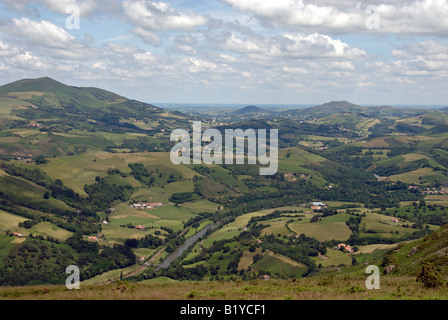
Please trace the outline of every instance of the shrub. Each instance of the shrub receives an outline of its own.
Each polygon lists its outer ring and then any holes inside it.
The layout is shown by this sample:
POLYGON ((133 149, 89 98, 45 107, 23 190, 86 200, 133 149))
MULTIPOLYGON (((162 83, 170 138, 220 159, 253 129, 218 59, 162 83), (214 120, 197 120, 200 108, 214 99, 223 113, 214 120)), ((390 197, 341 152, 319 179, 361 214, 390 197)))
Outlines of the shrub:
POLYGON ((435 267, 434 265, 428 263, 423 265, 417 276, 416 281, 422 283, 424 287, 429 288, 436 288, 442 286, 446 286, 447 284, 446 280, 440 275, 438 271, 435 267))

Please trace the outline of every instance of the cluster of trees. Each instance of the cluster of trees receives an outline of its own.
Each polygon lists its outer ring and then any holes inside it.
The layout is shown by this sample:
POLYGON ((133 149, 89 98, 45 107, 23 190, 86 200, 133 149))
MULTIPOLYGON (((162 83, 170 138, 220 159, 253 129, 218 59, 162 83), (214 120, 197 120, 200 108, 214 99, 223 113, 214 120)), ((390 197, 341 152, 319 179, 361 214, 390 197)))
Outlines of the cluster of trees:
POLYGON ((5 257, 3 266, 0 269, 0 285, 5 286, 20 286, 51 283, 49 284, 64 284, 67 277, 65 272, 65 268, 70 265, 75 265, 79 267, 81 280, 84 280, 112 269, 124 268, 135 263, 135 256, 130 248, 124 246, 116 245, 112 247, 100 247, 97 243, 93 243, 82 240, 80 236, 72 236, 63 243, 51 242, 45 240, 37 237, 29 238, 23 243, 17 246, 5 257))
POLYGON ((149 187, 153 186, 156 184, 162 185, 178 181, 182 179, 182 176, 176 173, 171 173, 171 174, 161 171, 157 168, 151 171, 147 168, 141 163, 132 163, 128 165, 131 169, 131 175, 133 175, 135 179, 141 182, 145 185, 149 187))
POLYGON ((275 210, 275 211, 269 214, 265 215, 252 217, 249 221, 248 224, 250 226, 260 221, 265 221, 281 217, 302 217, 305 215, 287 215, 287 213, 299 213, 299 210, 275 210))
POLYGON ((80 268, 81 272, 81 280, 90 278, 94 276, 110 270, 127 267, 136 263, 135 255, 130 248, 123 245, 116 244, 111 247, 98 245, 98 243, 85 241, 79 236, 75 235, 67 239, 65 243, 71 247, 77 254, 77 258, 74 264, 80 268))
POLYGON ((21 166, 17 166, 6 162, 3 162, 0 166, 2 170, 11 175, 16 176, 22 177, 39 185, 43 186, 47 186, 49 182, 49 179, 40 169, 36 168, 32 169, 21 166))
POLYGON ((124 202, 128 200, 131 194, 133 188, 130 184, 124 185, 108 184, 105 179, 101 179, 93 184, 89 185, 85 185, 84 189, 88 196, 88 206, 90 212, 94 212, 105 211, 110 207, 111 203, 117 200, 124 202))
POLYGON ((124 243, 125 246, 131 248, 146 248, 155 249, 165 243, 164 239, 158 237, 151 234, 149 234, 145 236, 145 237, 137 239, 134 238, 126 239, 124 243))
POLYGON ((407 162, 405 166, 400 166, 396 164, 394 164, 387 166, 383 166, 379 165, 375 168, 374 172, 379 175, 382 176, 389 176, 399 174, 406 172, 412 171, 420 168, 429 166, 429 160, 427 159, 420 159, 411 162, 407 162))
POLYGON ((423 200, 419 202, 413 202, 413 206, 409 206, 404 210, 393 209, 383 210, 382 213, 405 219, 420 225, 429 224, 441 226, 448 223, 448 211, 445 207, 436 205, 427 205, 425 201, 423 200))
POLYGON ((380 235, 372 235, 366 236, 360 235, 364 232, 369 234, 376 233, 371 230, 365 230, 360 227, 362 220, 362 215, 354 215, 347 220, 346 224, 352 232, 347 242, 348 244, 353 245, 384 244, 391 244, 420 238, 432 232, 427 225, 424 229, 423 225, 420 225, 417 231, 408 234, 400 235, 396 231, 392 237, 387 238, 380 235))
POLYGON ((296 237, 287 238, 287 239, 277 237, 271 234, 264 236, 261 246, 266 249, 290 258, 295 261, 302 263, 307 267, 306 275, 316 271, 317 267, 314 261, 310 257, 316 256, 320 253, 325 255, 327 251, 327 244, 319 241, 313 238, 307 237, 303 234, 296 237))
POLYGON ((178 193, 173 193, 170 198, 169 200, 174 203, 179 204, 186 202, 188 202, 194 200, 195 196, 195 193, 193 192, 182 192, 178 193))
POLYGON ((214 269, 213 267, 207 267, 203 265, 199 265, 192 267, 187 268, 181 265, 177 265, 179 266, 158 270, 160 271, 156 271, 152 269, 148 269, 143 273, 142 273, 130 279, 136 281, 140 281, 148 279, 152 279, 161 276, 170 277, 168 278, 179 280, 183 280, 198 281, 203 280, 204 276, 210 273, 210 271, 214 269))
POLYGON ((29 239, 17 247, 4 258, 4 264, 0 271, 0 285, 5 286, 20 286, 49 283, 52 284, 60 284, 64 283, 66 278, 65 269, 67 265, 75 264, 76 260, 72 249, 51 243, 45 242, 35 239, 29 239))

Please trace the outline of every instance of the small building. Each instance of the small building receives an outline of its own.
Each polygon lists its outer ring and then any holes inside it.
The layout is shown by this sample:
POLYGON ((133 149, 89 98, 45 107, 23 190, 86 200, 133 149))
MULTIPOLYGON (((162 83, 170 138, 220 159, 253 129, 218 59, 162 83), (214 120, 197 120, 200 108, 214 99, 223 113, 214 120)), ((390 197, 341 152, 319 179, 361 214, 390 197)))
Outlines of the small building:
POLYGON ((351 246, 349 245, 347 245, 343 243, 339 244, 338 243, 337 249, 340 250, 341 248, 347 250, 349 252, 353 251, 352 250, 351 246))
POLYGON ((136 227, 135 225, 135 229, 144 230, 145 230, 146 227, 141 225, 137 225, 136 227))
POLYGON ((311 204, 310 202, 311 206, 322 206, 320 207, 326 206, 326 204, 322 202, 311 202, 311 204))
POLYGON ((90 240, 95 241, 99 240, 96 238, 98 237, 92 236, 91 236, 87 238, 90 240))
POLYGON ((13 236, 22 237, 22 234, 17 232, 15 232, 14 231, 13 236))
POLYGON ((159 207, 163 206, 163 203, 159 202, 152 202, 154 203, 150 203, 148 204, 152 207, 159 207))

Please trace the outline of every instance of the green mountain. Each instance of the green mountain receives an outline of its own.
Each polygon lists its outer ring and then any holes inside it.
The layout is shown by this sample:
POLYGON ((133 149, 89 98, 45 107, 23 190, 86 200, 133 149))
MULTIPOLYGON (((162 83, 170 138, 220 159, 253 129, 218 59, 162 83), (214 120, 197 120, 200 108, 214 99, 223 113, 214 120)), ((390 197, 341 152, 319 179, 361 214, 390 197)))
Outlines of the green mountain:
POLYGON ((256 106, 246 106, 246 107, 239 109, 233 112, 233 114, 245 115, 252 114, 263 114, 270 113, 270 111, 256 106))
MULTIPOLYGON (((129 129, 131 126, 125 124, 131 119, 142 120, 158 120, 161 114, 173 114, 173 117, 179 118, 180 113, 171 113, 162 109, 149 104, 129 99, 108 91, 97 88, 88 88, 69 86, 47 77, 21 80, 0 87, 0 93, 3 97, 15 99, 33 105, 19 110, 13 110, 11 114, 28 120, 47 119, 66 119, 69 117, 74 116, 75 121, 88 122, 112 123, 119 127, 120 123, 129 129)), ((6 105, 0 105, 0 108, 6 108, 6 105)))
POLYGON ((93 88, 81 88, 67 85, 47 77, 41 77, 43 78, 31 79, 23 79, 0 87, 0 94, 13 96, 17 93, 33 92, 37 96, 42 95, 55 96, 59 100, 66 103, 75 100, 79 100, 79 104, 86 106, 96 105, 100 106, 99 100, 108 101, 112 101, 125 98, 107 91, 93 88))
POLYGON ((150 104, 126 98, 114 93, 98 88, 69 86, 47 77, 21 80, 0 87, 0 130, 7 130, 2 133, 5 139, 0 138, 0 151, 5 155, 32 157, 41 155, 48 157, 83 153, 88 148, 99 149, 121 147, 133 150, 148 150, 160 148, 167 149, 169 138, 165 133, 179 127, 184 128, 189 126, 188 117, 178 112, 165 110, 150 104), (32 128, 37 129, 33 135, 25 135, 19 129, 28 129, 32 128), (125 135, 118 139, 110 134, 119 134, 125 135), (133 136, 131 140, 130 134, 139 134, 142 136, 133 136))
POLYGON ((303 110, 303 114, 309 116, 314 116, 319 117, 326 116, 338 113, 357 113, 364 112, 367 108, 345 101, 332 101, 327 103, 303 110))

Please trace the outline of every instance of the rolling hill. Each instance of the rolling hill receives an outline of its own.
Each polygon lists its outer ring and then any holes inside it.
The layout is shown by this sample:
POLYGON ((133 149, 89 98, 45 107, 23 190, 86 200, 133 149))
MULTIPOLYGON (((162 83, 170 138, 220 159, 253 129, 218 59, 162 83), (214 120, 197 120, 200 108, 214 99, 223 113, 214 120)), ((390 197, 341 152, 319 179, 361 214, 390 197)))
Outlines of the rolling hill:
POLYGON ((262 114, 271 113, 271 111, 255 106, 247 106, 245 107, 234 111, 233 114, 240 115, 260 114, 262 114))
POLYGON ((360 113, 366 110, 366 108, 346 101, 332 101, 327 103, 326 103, 310 108, 303 110, 303 114, 309 117, 321 117, 330 115, 338 113, 360 113))
POLYGON ((123 148, 133 150, 165 148, 161 146, 169 144, 169 138, 164 132, 180 127, 184 128, 189 126, 188 117, 178 112, 165 110, 150 104, 132 100, 99 88, 69 86, 47 77, 20 80, 0 87, 0 129, 2 133, 0 137, 0 149, 3 155, 26 157, 35 157, 41 155, 46 157, 84 153, 89 149, 123 148))
MULTIPOLYGON (((168 111, 154 106, 150 104, 132 100, 102 89, 89 87, 88 88, 69 86, 47 77, 21 80, 0 87, 0 95, 5 98, 14 99, 22 103, 23 108, 19 110, 12 110, 11 114, 30 121, 38 121, 38 119, 47 119, 66 120, 70 117, 73 122, 88 122, 94 125, 107 124, 117 127, 121 126, 130 129, 138 130, 138 126, 131 124, 131 120, 138 121, 162 120, 167 121, 180 121, 186 118, 181 113, 168 111)), ((0 109, 6 109, 10 100, 0 105, 0 109)))
POLYGON ((319 118, 330 117, 336 115, 340 116, 343 115, 354 115, 362 117, 373 118, 382 117, 380 118, 397 117, 410 117, 424 114, 431 111, 417 108, 401 108, 389 106, 362 106, 346 101, 333 101, 325 103, 310 108, 284 111, 280 113, 283 116, 292 119, 305 119, 314 118, 321 119, 319 118))

